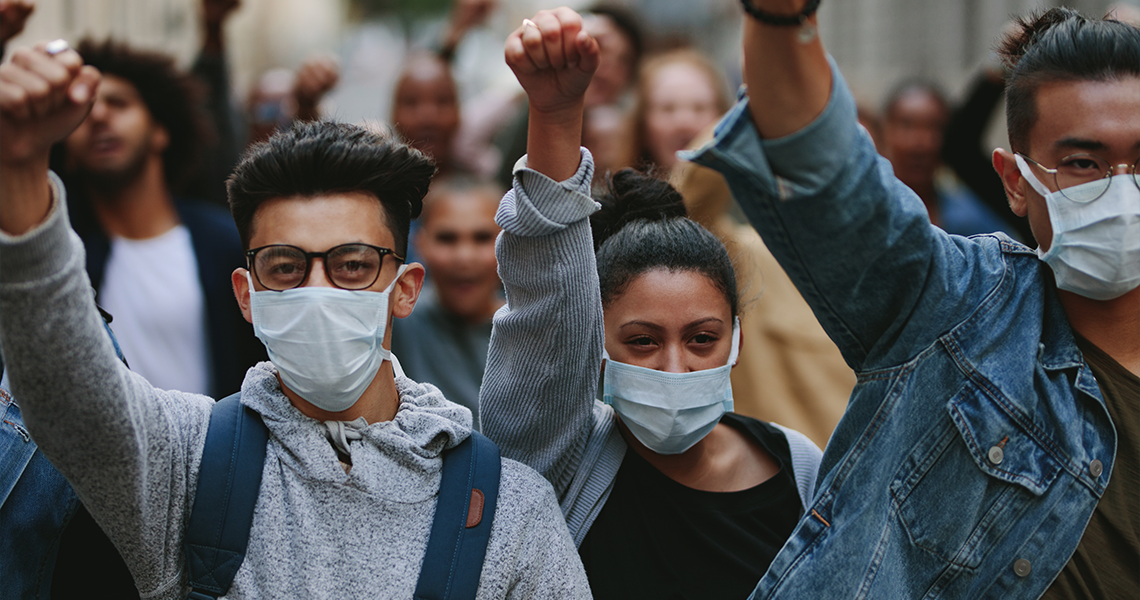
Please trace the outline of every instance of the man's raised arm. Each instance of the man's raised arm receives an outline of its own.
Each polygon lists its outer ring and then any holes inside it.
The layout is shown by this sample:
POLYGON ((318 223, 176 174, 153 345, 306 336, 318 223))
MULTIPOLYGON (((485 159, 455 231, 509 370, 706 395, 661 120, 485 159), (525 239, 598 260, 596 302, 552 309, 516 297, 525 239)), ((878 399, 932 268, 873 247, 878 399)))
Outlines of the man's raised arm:
MULTIPOLYGON (((751 116, 761 138, 771 139, 789 135, 806 126, 822 113, 829 99, 832 82, 831 70, 817 31, 814 10, 809 8, 812 13, 798 25, 777 25, 763 21, 751 14, 744 18, 744 80, 747 85, 751 116)), ((816 0, 747 0, 755 11, 762 12, 768 20, 777 21, 784 17, 793 17, 803 14, 808 5, 819 5, 816 0)))

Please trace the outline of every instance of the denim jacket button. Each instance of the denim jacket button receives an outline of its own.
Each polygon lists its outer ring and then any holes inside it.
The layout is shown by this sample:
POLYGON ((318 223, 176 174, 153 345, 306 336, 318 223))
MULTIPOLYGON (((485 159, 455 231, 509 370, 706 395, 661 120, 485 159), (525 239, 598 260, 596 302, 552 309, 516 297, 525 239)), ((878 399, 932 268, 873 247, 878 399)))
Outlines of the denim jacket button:
POLYGON ((1004 456, 1004 452, 1002 448, 995 445, 990 448, 988 452, 988 458, 990 462, 994 465, 999 465, 1003 460, 1004 456))
POLYGON ((1023 559, 1018 559, 1013 566, 1015 574, 1019 577, 1025 577, 1029 575, 1032 569, 1030 561, 1023 559))
POLYGON ((1042 359, 1046 349, 1044 343, 1039 343, 1037 355, 1037 357, 1039 361, 1042 359))
POLYGON ((1103 465, 1101 461, 1095 458, 1089 465, 1089 471, 1093 478, 1098 478, 1103 471, 1103 465))

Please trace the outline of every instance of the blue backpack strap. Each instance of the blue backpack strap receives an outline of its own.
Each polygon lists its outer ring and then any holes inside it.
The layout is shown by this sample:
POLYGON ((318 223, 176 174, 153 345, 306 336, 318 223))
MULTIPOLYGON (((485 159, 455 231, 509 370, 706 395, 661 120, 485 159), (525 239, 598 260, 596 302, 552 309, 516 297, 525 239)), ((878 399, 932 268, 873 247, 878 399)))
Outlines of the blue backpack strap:
POLYGON ((474 599, 477 591, 497 504, 501 465, 498 447, 482 434, 472 430, 470 437, 443 456, 442 476, 433 525, 414 597, 418 600, 449 600, 474 599))
POLYGON ((226 593, 244 559, 265 460, 268 431, 259 414, 240 403, 240 393, 236 393, 216 403, 212 411, 199 471, 197 489, 190 518, 184 536, 191 590, 189 598, 196 600, 215 598, 226 593))

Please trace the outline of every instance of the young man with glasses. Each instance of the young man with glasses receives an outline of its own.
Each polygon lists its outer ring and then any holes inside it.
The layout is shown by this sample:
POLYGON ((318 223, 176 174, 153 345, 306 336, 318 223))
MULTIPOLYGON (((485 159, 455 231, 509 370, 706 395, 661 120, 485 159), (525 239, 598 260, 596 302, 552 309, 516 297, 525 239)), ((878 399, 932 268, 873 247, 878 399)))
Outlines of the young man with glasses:
MULTIPOLYGON (((232 210, 250 266, 236 269, 231 278, 240 307, 273 360, 250 369, 242 386, 241 403, 259 414, 269 434, 247 551, 226 596, 241 598, 336 597, 410 598, 416 588, 439 495, 442 454, 471 436, 471 412, 444 399, 436 388, 396 375, 390 357, 390 319, 408 316, 416 302, 425 273, 419 264, 403 264, 410 219, 417 214, 435 167, 426 157, 403 144, 360 127, 326 122, 300 124, 253 148, 228 182, 232 210)), ((213 403, 205 396, 157 389, 115 359, 89 291, 80 241, 68 230, 64 186, 47 168, 49 148, 82 121, 97 92, 101 74, 55 42, 18 52, 0 70, 0 327, 13 390, 21 399, 27 424, 43 450, 70 482, 125 558, 144 597, 183 599, 189 592, 184 541, 213 403)), ((588 583, 549 483, 520 463, 503 459, 495 514, 490 533, 477 598, 589 598, 588 583)))
POLYGON ((1140 594, 1140 193, 1136 178, 1140 139, 1140 29, 1117 21, 1085 19, 1069 9, 1054 9, 1023 21, 1001 49, 1011 70, 1007 90, 1009 138, 1014 151, 997 150, 992 157, 1015 213, 1028 218, 1039 247, 1033 251, 1001 234, 958 238, 931 226, 921 200, 898 180, 857 123, 854 99, 818 39, 813 0, 745 0, 745 97, 719 125, 715 141, 692 158, 724 173, 742 207, 860 378, 848 406, 824 453, 814 504, 758 585, 754 598, 1127 598, 1140 594))

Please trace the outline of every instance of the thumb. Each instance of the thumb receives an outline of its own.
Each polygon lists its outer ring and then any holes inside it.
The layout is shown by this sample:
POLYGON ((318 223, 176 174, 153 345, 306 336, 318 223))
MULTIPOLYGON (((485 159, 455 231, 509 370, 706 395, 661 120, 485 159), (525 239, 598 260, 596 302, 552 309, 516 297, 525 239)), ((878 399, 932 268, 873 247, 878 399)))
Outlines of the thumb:
POLYGON ((92 103, 97 89, 101 81, 101 74, 96 68, 89 65, 84 65, 81 69, 79 73, 72 82, 69 88, 68 93, 69 98, 73 104, 78 105, 88 104, 92 103))

